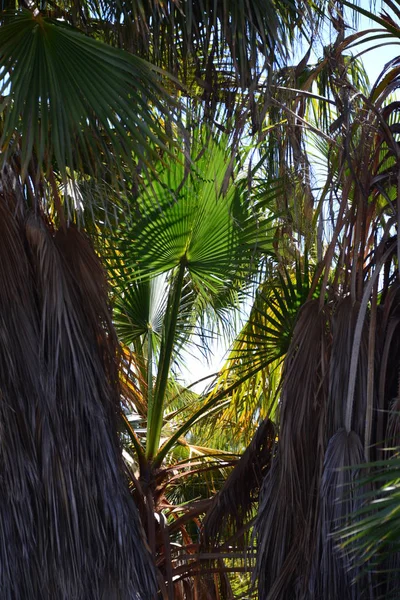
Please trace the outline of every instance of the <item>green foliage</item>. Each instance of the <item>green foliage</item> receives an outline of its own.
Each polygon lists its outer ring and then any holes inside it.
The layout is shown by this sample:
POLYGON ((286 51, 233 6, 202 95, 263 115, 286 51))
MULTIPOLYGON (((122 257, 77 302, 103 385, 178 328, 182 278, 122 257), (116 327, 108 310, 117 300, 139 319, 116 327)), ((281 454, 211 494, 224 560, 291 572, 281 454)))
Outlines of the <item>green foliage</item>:
POLYGON ((355 562, 362 565, 371 570, 381 572, 384 578, 386 569, 388 576, 394 577, 398 574, 392 559, 400 550, 399 542, 400 520, 399 514, 400 508, 400 493, 399 486, 400 476, 398 455, 396 451, 388 458, 365 465, 360 465, 359 485, 361 489, 360 498, 362 505, 356 512, 347 516, 350 523, 337 534, 338 541, 354 555, 355 562))
POLYGON ((146 340, 149 405, 148 439, 150 456, 157 453, 163 415, 164 397, 171 362, 179 357, 179 350, 195 333, 205 337, 204 323, 211 311, 216 317, 231 306, 232 300, 257 272, 260 258, 271 252, 270 218, 251 199, 243 181, 235 172, 229 175, 229 161, 224 138, 203 137, 198 131, 192 146, 192 161, 188 164, 184 156, 161 168, 157 181, 142 184, 137 202, 142 218, 132 225, 129 220, 122 224, 111 245, 109 262, 115 284, 116 302, 116 324, 122 340, 144 350, 144 340, 138 341, 144 336, 146 340), (153 360, 150 348, 157 360, 157 366, 153 372, 153 360), (152 374, 156 377, 153 391, 152 374), (155 427, 156 431, 154 439, 152 432, 155 427))
POLYGON ((40 13, 36 15, 27 10, 2 15, 2 25, 0 31, 0 70, 3 81, 3 117, 1 145, 7 148, 6 160, 18 149, 21 154, 22 178, 26 176, 33 156, 35 165, 31 174, 37 183, 43 170, 46 176, 50 169, 58 170, 64 180, 74 176, 74 172, 87 173, 98 178, 111 175, 117 182, 118 174, 110 170, 111 162, 120 170, 125 160, 132 169, 134 155, 147 161, 156 154, 149 142, 156 142, 164 148, 167 138, 158 122, 157 112, 164 111, 163 100, 169 100, 160 82, 160 76, 152 66, 126 52, 112 48, 57 20, 48 19, 40 13))

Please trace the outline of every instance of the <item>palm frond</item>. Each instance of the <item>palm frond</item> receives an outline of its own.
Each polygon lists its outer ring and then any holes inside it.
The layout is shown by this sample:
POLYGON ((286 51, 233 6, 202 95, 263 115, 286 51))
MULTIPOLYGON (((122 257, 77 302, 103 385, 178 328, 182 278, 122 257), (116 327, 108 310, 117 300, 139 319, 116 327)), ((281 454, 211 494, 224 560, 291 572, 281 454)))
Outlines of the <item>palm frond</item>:
POLYGON ((226 193, 222 194, 224 182, 230 162, 224 144, 209 139, 207 147, 200 148, 200 157, 194 161, 193 173, 185 173, 184 165, 174 162, 160 176, 160 183, 145 189, 143 197, 145 218, 136 227, 125 232, 125 243, 126 265, 134 271, 136 277, 145 278, 156 273, 165 272, 184 264, 189 272, 196 292, 206 303, 233 285, 240 277, 248 274, 250 267, 257 268, 257 253, 271 251, 271 237, 269 233, 269 218, 257 213, 257 206, 248 208, 244 182, 239 181, 230 183, 226 193))
POLYGON ((183 92, 188 98, 192 112, 201 104, 206 107, 202 117, 210 123, 216 121, 223 127, 243 128, 243 115, 249 116, 255 129, 260 128, 265 110, 265 88, 268 84, 274 66, 288 57, 291 44, 301 37, 308 39, 314 34, 323 19, 323 1, 309 3, 302 0, 274 0, 266 3, 261 0, 255 0, 250 4, 244 0, 233 2, 206 0, 199 2, 192 0, 169 0, 161 4, 154 0, 137 1, 133 0, 114 1, 105 3, 88 0, 66 6, 64 18, 74 25, 104 36, 109 43, 123 48, 174 74, 185 86, 183 92))
MULTIPOLYGON (((343 551, 351 556, 353 564, 361 573, 364 577, 372 577, 376 598, 398 598, 397 580, 400 567, 399 526, 399 460, 396 448, 393 453, 388 451, 389 456, 373 463, 365 464, 360 463, 357 467, 358 473, 356 484, 360 501, 358 509, 347 513, 347 518, 341 529, 336 532, 335 539, 343 551)), ((350 574, 355 577, 354 569, 350 574)))
POLYGON ((325 410, 327 353, 326 324, 327 318, 326 309, 320 310, 316 300, 304 304, 297 320, 289 351, 285 360, 284 380, 281 398, 280 428, 278 449, 270 471, 264 480, 255 527, 258 538, 258 552, 256 570, 260 598, 271 600, 296 597, 297 591, 301 594, 307 589, 310 572, 310 559, 319 536, 318 520, 319 486, 321 475, 321 458, 324 454, 324 433, 320 426, 320 419, 325 410))
POLYGON ((349 552, 343 552, 338 548, 333 536, 345 523, 348 515, 354 514, 361 504, 360 491, 356 483, 358 473, 354 466, 360 464, 364 459, 364 452, 363 445, 358 435, 352 431, 348 433, 343 429, 339 429, 329 441, 327 446, 324 462, 324 469, 321 481, 321 489, 320 528, 321 536, 310 584, 311 593, 328 599, 343 598, 356 600, 361 597, 369 598, 368 580, 359 577, 354 569, 354 563, 349 552))
POLYGON ((55 20, 24 10, 1 14, 0 35, 0 71, 2 82, 2 103, 1 144, 5 152, 3 160, 9 160, 12 155, 20 154, 22 178, 26 177, 29 163, 33 159, 35 166, 33 176, 38 181, 42 172, 47 176, 51 168, 60 172, 64 183, 75 176, 75 172, 88 173, 98 178, 113 177, 118 184, 118 169, 122 172, 124 164, 134 165, 134 156, 147 162, 157 155, 154 144, 164 147, 170 140, 160 125, 158 114, 164 110, 168 97, 161 84, 160 76, 153 67, 128 53, 111 47, 78 31, 59 20, 55 20), (111 170, 113 165, 117 167, 117 172, 111 170))
POLYGON ((84 235, 73 228, 57 231, 39 215, 25 213, 15 201, 15 191, 2 180, 0 208, 2 233, 0 244, 2 285, 0 294, 2 343, 0 349, 1 393, 0 419, 3 435, 1 442, 1 476, 5 484, 0 513, 2 568, 0 576, 1 595, 6 599, 21 597, 39 598, 55 596, 59 598, 96 599, 116 593, 121 597, 150 598, 155 592, 153 569, 143 538, 136 508, 129 495, 117 434, 120 411, 116 338, 112 328, 104 274, 90 245, 84 235))
POLYGON ((141 282, 133 281, 120 292, 116 291, 114 302, 114 319, 119 337, 124 343, 128 345, 141 336, 147 334, 149 330, 160 339, 164 320, 168 295, 168 282, 165 276, 162 274, 141 282))
POLYGON ((224 407, 202 422, 201 427, 207 423, 211 439, 214 432, 218 432, 217 439, 213 441, 223 448, 223 443, 233 447, 239 439, 241 444, 248 444, 260 422, 268 416, 275 421, 283 360, 289 347, 297 318, 299 307, 303 305, 309 295, 313 271, 306 254, 302 260, 297 259, 292 267, 281 266, 276 274, 273 268, 271 275, 264 280, 258 290, 248 319, 232 346, 226 362, 213 386, 215 391, 230 387, 236 381, 242 381, 229 395, 229 404, 224 397, 224 407))

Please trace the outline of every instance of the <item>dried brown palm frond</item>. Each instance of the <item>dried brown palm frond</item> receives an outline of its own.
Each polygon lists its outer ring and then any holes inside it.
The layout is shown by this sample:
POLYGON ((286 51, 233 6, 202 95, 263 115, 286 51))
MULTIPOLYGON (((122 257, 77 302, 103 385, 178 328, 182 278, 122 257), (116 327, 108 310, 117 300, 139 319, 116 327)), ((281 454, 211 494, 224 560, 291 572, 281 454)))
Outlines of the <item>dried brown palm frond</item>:
MULTIPOLYGON (((245 526, 251 517, 254 507, 254 503, 257 499, 263 478, 270 465, 275 439, 275 427, 269 419, 265 419, 258 428, 252 440, 233 471, 218 494, 214 498, 210 508, 207 512, 203 524, 203 536, 205 547, 220 543, 221 537, 231 539, 232 531, 238 533, 247 531, 245 526)), ((233 545, 241 543, 240 536, 238 540, 232 540, 233 545)))
POLYGON ((314 556, 314 566, 309 585, 311 594, 329 600, 339 598, 357 599, 362 597, 369 598, 368 581, 356 577, 349 552, 341 552, 333 536, 334 532, 345 525, 347 516, 355 511, 361 503, 361 490, 353 484, 359 472, 354 468, 365 460, 364 445, 368 371, 368 323, 364 320, 358 354, 357 373, 350 424, 346 422, 347 406, 345 401, 349 384, 354 337, 360 311, 359 303, 352 304, 350 295, 338 302, 331 320, 332 347, 330 357, 330 369, 326 432, 328 437, 320 486, 320 536, 314 556))
POLYGON ((281 425, 277 454, 273 461, 271 470, 264 482, 256 525, 258 541, 258 558, 256 571, 260 599, 283 600, 295 597, 302 598, 306 591, 310 568, 310 558, 313 554, 319 530, 318 518, 319 490, 324 452, 325 434, 322 425, 326 408, 329 341, 325 330, 329 314, 326 308, 320 309, 317 301, 310 301, 304 305, 299 315, 285 363, 281 405, 281 425))
MULTIPOLYGON (((329 393, 328 400, 327 425, 327 435, 329 440, 339 429, 344 428, 345 422, 345 405, 342 399, 346 398, 349 378, 349 370, 352 348, 354 330, 356 323, 358 312, 358 305, 352 306, 352 301, 350 296, 339 301, 332 314, 331 324, 332 344, 330 362, 329 393)), ((365 396, 365 391, 366 377, 363 377, 364 389, 358 390, 358 397, 360 403, 365 396)), ((364 432, 361 426, 358 431, 359 435, 364 432)), ((360 361, 359 365, 364 365, 364 361, 360 361)))
POLYGON ((148 408, 145 398, 145 393, 148 385, 144 375, 144 360, 126 346, 122 346, 122 357, 119 375, 120 375, 120 381, 122 400, 128 412, 133 412, 143 419, 143 421, 147 418, 148 408))
POLYGON ((355 572, 349 573, 351 561, 348 555, 338 550, 332 536, 337 529, 345 524, 346 516, 360 506, 359 494, 354 493, 355 467, 364 461, 364 443, 368 354, 368 321, 364 321, 358 353, 357 380, 352 407, 350 427, 346 420, 347 414, 346 402, 354 340, 354 335, 360 312, 358 303, 352 305, 349 297, 338 302, 334 310, 329 304, 321 309, 315 300, 302 308, 285 363, 281 407, 281 425, 277 454, 269 474, 264 483, 259 512, 256 523, 259 555, 257 569, 260 599, 290 598, 361 598, 360 591, 366 586, 365 581, 352 585, 355 572))
POLYGON ((376 453, 377 459, 382 459, 389 454, 385 448, 395 448, 400 444, 399 393, 400 346, 398 334, 400 323, 400 289, 398 281, 394 283, 387 288, 382 300, 379 323, 380 333, 377 337, 377 354, 379 358, 379 369, 377 375, 378 385, 377 395, 375 436, 377 449, 376 453))
MULTIPOLYGON (((283 370, 279 438, 276 458, 264 485, 256 526, 259 540, 257 572, 260 600, 299 600, 349 598, 375 599, 394 592, 393 582, 371 571, 365 576, 356 560, 353 546, 339 547, 333 536, 354 512, 360 520, 359 509, 364 499, 364 491, 355 484, 360 463, 376 458, 399 433, 397 414, 399 361, 398 332, 398 268, 399 258, 398 217, 399 188, 398 103, 390 101, 389 96, 399 85, 399 64, 397 59, 389 64, 370 94, 355 92, 354 82, 347 82, 343 72, 335 81, 341 83, 332 93, 340 113, 330 129, 326 159, 328 180, 313 216, 330 222, 324 230, 328 243, 315 276, 313 288, 320 284, 320 309, 325 312, 323 369, 318 367, 318 345, 308 329, 304 329, 301 339, 293 340, 283 370), (313 386, 322 405, 319 414, 309 412, 313 386), (296 374, 287 366, 290 355, 296 368, 296 374)), ((392 24, 388 28, 397 39, 400 33, 392 24)), ((298 326, 304 316, 300 311, 298 326)), ((317 317, 313 326, 317 330, 317 317)))
POLYGON ((117 434, 117 423, 120 413, 118 374, 118 348, 111 322, 105 277, 91 246, 82 233, 70 226, 56 231, 40 213, 26 213, 22 204, 16 204, 15 195, 3 179, 0 201, 0 268, 2 284, 0 291, 0 388, 1 392, 0 413, 0 475, 3 482, 0 506, 0 563, 0 596, 6 600, 14 598, 96 600, 100 598, 131 599, 149 599, 154 596, 155 584, 151 560, 144 543, 136 508, 129 494, 117 434))

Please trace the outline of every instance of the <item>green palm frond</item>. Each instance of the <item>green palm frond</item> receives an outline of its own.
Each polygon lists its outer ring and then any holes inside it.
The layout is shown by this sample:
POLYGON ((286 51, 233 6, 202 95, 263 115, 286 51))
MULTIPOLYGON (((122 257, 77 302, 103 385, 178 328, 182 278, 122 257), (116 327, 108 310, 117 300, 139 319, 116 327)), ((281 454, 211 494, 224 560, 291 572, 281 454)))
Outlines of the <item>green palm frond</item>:
POLYGON ((166 275, 162 274, 144 281, 134 281, 122 290, 115 292, 114 309, 114 320, 119 337, 127 345, 131 344, 139 337, 145 335, 150 331, 160 340, 161 336, 167 303, 168 295, 168 283, 166 275))
MULTIPOLYGON (((247 348, 246 343, 235 345, 230 358, 230 364, 204 396, 202 403, 177 429, 173 435, 165 441, 157 457, 158 462, 170 452, 177 440, 189 431, 201 431, 208 444, 223 449, 228 447, 242 453, 246 441, 250 440, 257 426, 266 415, 273 416, 272 410, 276 407, 280 382, 282 357, 277 359, 275 346, 273 353, 264 350, 262 340, 266 341, 268 338, 262 329, 259 335, 250 335, 245 326, 238 339, 244 333, 252 338, 249 340, 250 348, 253 344, 253 352, 247 348)), ((311 272, 307 270, 304 277, 299 269, 297 284, 289 284, 293 294, 294 308, 299 300, 295 291, 297 285, 305 296, 309 293, 311 272)), ((297 320, 295 311, 293 311, 290 328, 295 326, 297 320)), ((281 320, 285 323, 284 312, 281 320)), ((276 293, 281 296, 277 288, 276 293)))
POLYGON ((0 70, 2 81, 2 102, 1 143, 6 159, 20 151, 23 178, 27 172, 29 163, 33 159, 36 166, 31 174, 37 181, 42 171, 47 175, 51 167, 60 172, 64 180, 74 177, 74 171, 105 177, 118 177, 108 171, 112 167, 122 170, 124 164, 133 165, 134 156, 147 161, 156 155, 154 144, 164 147, 169 140, 161 127, 159 114, 164 112, 168 96, 163 89, 160 76, 152 66, 126 52, 116 49, 88 36, 58 20, 54 20, 28 11, 1 14, 0 43, 0 70))
POLYGON ((340 539, 345 547, 350 546, 350 550, 356 555, 358 562, 362 564, 369 563, 369 568, 375 568, 383 563, 388 556, 400 551, 399 535, 400 529, 400 511, 399 504, 400 492, 399 488, 400 474, 400 461, 398 455, 391 456, 386 459, 365 465, 359 465, 364 468, 358 482, 358 486, 374 486, 373 490, 364 491, 363 498, 364 502, 362 507, 355 513, 348 516, 352 522, 335 536, 340 539), (371 470, 369 476, 367 470, 371 470))
POLYGON ((144 335, 153 336, 149 312, 149 294, 152 286, 164 276, 168 288, 162 310, 162 329, 154 334, 160 338, 154 386, 149 370, 153 364, 153 358, 147 356, 149 405, 147 450, 151 455, 156 451, 162 429, 164 400, 172 363, 179 355, 179 350, 196 333, 206 338, 205 324, 214 317, 224 317, 225 313, 239 297, 240 289, 249 283, 257 272, 261 257, 270 254, 272 249, 271 226, 272 220, 264 206, 260 207, 251 199, 244 181, 234 171, 229 177, 231 161, 224 138, 217 139, 199 130, 194 136, 192 148, 193 163, 188 164, 184 157, 161 169, 157 181, 144 183, 136 203, 136 210, 141 216, 135 224, 128 217, 114 237, 108 259, 115 289, 119 295, 117 302, 117 321, 126 334, 125 342, 144 335), (139 326, 129 326, 133 318, 139 326))
POLYGON ((400 546, 399 542, 400 526, 400 461, 397 448, 388 451, 389 456, 382 460, 358 466, 358 480, 356 484, 359 490, 360 500, 360 508, 347 516, 347 525, 335 533, 335 540, 342 549, 350 555, 354 565, 364 573, 373 573, 377 593, 377 597, 382 597, 393 599, 398 598, 397 582, 400 569, 400 546))
POLYGON ((257 255, 271 251, 270 219, 255 206, 250 206, 244 181, 231 182, 225 194, 222 190, 230 160, 226 150, 221 144, 210 139, 198 160, 194 159, 193 170, 186 174, 184 164, 177 162, 169 164, 167 169, 160 174, 159 181, 146 188, 142 198, 144 218, 136 227, 125 232, 122 248, 126 256, 126 264, 137 278, 146 278, 184 265, 190 275, 194 289, 206 302, 230 288, 251 270, 258 268, 257 255))
POLYGON ((292 337, 299 309, 308 298, 314 270, 310 264, 306 255, 302 261, 299 257, 292 268, 283 267, 264 281, 257 292, 248 320, 234 342, 226 362, 214 386, 215 393, 232 386, 228 404, 223 397, 221 409, 200 425, 203 429, 206 425, 212 439, 214 431, 218 432, 215 441, 221 446, 235 444, 235 440, 240 440, 240 444, 249 443, 259 423, 268 415, 273 419, 278 397, 282 365, 292 337), (241 382, 235 387, 235 381, 241 382))

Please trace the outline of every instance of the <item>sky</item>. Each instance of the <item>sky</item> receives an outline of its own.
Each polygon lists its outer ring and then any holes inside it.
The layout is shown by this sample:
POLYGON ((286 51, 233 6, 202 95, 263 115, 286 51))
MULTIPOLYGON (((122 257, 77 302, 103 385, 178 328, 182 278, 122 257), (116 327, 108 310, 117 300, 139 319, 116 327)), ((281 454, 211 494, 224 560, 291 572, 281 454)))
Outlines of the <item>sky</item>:
MULTIPOLYGON (((367 50, 362 56, 362 59, 368 75, 371 84, 375 82, 378 77, 387 63, 394 58, 400 55, 400 40, 396 43, 391 43, 381 47, 368 50, 373 47, 377 42, 367 43, 354 47, 352 53, 355 55, 363 50, 367 50)), ((360 31, 372 28, 379 28, 378 24, 360 14, 359 21, 354 30, 355 31, 360 31)), ((379 16, 382 11, 381 3, 377 1, 377 5, 375 9, 371 8, 369 0, 359 0, 359 7, 372 12, 379 16)))

